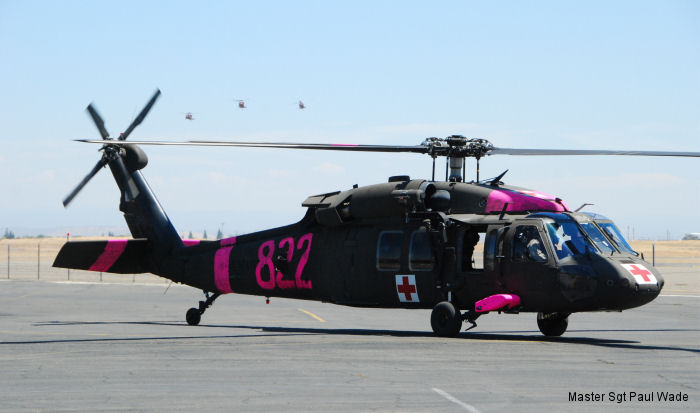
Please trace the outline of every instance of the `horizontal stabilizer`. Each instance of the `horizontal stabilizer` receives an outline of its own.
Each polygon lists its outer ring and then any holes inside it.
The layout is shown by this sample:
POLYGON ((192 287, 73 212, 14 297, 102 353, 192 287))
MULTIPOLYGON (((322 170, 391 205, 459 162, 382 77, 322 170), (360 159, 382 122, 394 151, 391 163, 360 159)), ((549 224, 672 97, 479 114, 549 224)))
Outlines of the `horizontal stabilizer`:
POLYGON ((53 263, 53 267, 65 268, 113 273, 132 274, 150 272, 147 258, 149 249, 148 239, 120 239, 118 240, 88 241, 71 241, 64 244, 53 263))
POLYGON ((507 310, 512 309, 520 305, 520 297, 513 294, 497 294, 485 298, 476 302, 475 305, 475 311, 479 313, 500 310, 507 310))

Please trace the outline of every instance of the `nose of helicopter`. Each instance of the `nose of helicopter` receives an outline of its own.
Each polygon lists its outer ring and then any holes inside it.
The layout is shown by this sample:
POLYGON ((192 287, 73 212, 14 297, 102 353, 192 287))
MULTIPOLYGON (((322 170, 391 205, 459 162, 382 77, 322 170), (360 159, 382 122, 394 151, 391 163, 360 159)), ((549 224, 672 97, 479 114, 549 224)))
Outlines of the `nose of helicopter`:
POLYGON ((627 309, 637 307, 648 303, 654 300, 660 293, 664 285, 664 280, 661 274, 655 268, 640 264, 621 264, 622 268, 618 270, 618 274, 617 280, 613 282, 614 287, 617 291, 620 302, 620 309, 627 309))

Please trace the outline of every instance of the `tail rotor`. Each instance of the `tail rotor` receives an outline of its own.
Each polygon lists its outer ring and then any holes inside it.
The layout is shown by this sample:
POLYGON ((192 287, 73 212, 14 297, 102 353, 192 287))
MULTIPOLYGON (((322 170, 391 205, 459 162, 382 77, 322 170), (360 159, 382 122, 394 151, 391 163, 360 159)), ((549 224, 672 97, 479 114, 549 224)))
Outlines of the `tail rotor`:
MULTIPOLYGON (((123 159, 125 155, 125 150, 119 147, 120 145, 111 144, 112 140, 104 125, 104 121, 91 102, 86 108, 101 136, 105 142, 100 150, 103 152, 102 157, 93 168, 86 176, 69 194, 63 201, 64 207, 67 207, 88 182, 104 167, 111 164, 118 159, 123 159)), ((162 92, 158 88, 154 94, 143 109, 124 132, 119 136, 118 140, 125 140, 131 133, 145 118, 162 92)), ((127 184, 123 189, 129 198, 134 199, 138 191, 133 185, 127 184)), ((123 162, 118 162, 113 165, 117 167, 115 173, 123 175, 125 179, 128 175, 128 172, 123 162)), ((129 179, 120 180, 120 181, 130 183, 129 179)))

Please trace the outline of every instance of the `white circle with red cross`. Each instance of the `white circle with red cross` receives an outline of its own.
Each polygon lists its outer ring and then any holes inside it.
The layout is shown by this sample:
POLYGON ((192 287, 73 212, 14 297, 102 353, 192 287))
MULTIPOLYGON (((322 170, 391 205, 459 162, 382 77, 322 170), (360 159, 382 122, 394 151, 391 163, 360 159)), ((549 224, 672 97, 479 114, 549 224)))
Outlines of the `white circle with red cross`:
POLYGON ((401 302, 418 303, 419 299, 417 291, 417 285, 415 279, 415 275, 400 275, 396 274, 396 286, 398 297, 401 302))
POLYGON ((640 264, 620 264, 631 274, 632 274, 636 281, 638 285, 647 284, 657 284, 657 281, 654 275, 647 268, 640 264))

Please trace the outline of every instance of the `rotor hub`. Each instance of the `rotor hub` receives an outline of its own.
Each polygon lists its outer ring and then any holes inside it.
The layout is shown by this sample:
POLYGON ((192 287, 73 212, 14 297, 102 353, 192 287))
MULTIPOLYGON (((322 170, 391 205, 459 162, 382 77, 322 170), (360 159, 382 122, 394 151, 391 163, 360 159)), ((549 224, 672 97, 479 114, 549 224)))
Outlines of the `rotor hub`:
POLYGON ((452 182, 461 182, 464 178, 464 172, 465 158, 469 157, 476 158, 478 160, 488 154, 495 147, 488 140, 477 138, 467 138, 461 135, 452 135, 445 138, 441 138, 431 137, 424 140, 421 145, 428 148, 427 153, 434 159, 439 156, 443 156, 447 158, 450 172, 446 179, 452 182))
POLYGON ((434 137, 426 138, 421 145, 428 147, 428 152, 432 157, 443 156, 451 158, 460 158, 473 157, 478 159, 483 157, 489 153, 494 147, 488 140, 477 138, 467 138, 461 135, 452 135, 443 139, 434 137))

